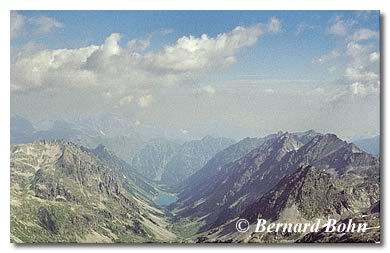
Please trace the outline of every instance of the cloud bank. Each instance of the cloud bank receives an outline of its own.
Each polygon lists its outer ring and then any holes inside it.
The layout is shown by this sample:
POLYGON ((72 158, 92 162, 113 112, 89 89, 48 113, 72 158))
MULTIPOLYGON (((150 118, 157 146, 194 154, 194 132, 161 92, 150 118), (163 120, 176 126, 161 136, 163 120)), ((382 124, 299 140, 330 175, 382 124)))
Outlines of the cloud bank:
MULTIPOLYGON (((44 49, 32 52, 20 50, 11 56, 11 92, 22 93, 55 89, 59 87, 97 87, 110 96, 116 97, 132 93, 131 98, 127 95, 118 99, 120 106, 136 101, 138 106, 144 108, 150 106, 152 99, 152 94, 147 94, 153 87, 162 86, 177 85, 196 78, 201 75, 218 69, 225 68, 235 63, 240 50, 254 46, 263 34, 279 32, 282 23, 276 18, 271 18, 267 24, 257 24, 247 27, 239 26, 228 32, 218 34, 214 37, 204 34, 198 37, 190 35, 178 38, 175 43, 166 46, 156 51, 148 50, 151 43, 147 40, 132 39, 123 46, 122 35, 118 33, 113 33, 106 38, 102 45, 92 45, 82 48, 44 49)), ((39 32, 48 32, 52 29, 60 27, 63 25, 51 18, 41 17, 33 20, 40 26, 39 32)), ((17 32, 22 22, 15 12, 13 31, 17 32)), ((203 92, 209 96, 215 96, 215 88, 207 86, 202 88, 203 92)))

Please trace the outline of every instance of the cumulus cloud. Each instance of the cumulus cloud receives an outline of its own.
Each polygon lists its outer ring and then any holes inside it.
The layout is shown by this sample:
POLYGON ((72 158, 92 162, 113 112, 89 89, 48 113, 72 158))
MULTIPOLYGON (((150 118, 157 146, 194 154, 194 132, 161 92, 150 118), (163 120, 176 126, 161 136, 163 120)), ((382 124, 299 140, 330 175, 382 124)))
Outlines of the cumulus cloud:
POLYGON ((52 88, 62 86, 79 86, 92 85, 96 83, 96 77, 93 72, 83 69, 82 67, 85 62, 98 47, 93 46, 76 49, 59 49, 53 50, 45 49, 34 53, 28 52, 26 53, 22 51, 11 56, 11 91, 27 92, 32 90, 52 88))
POLYGON ((360 44, 355 42, 350 42, 347 46, 347 54, 349 58, 349 62, 346 71, 346 75, 348 79, 355 81, 374 81, 378 79, 378 73, 376 73, 374 68, 372 68, 371 64, 369 59, 371 54, 370 52, 371 46, 367 45, 360 44))
POLYGON ((149 54, 145 55, 145 62, 149 64, 159 71, 182 73, 190 71, 196 71, 213 68, 220 66, 227 66, 236 62, 236 55, 239 50, 243 48, 253 46, 257 41, 260 36, 266 32, 276 32, 280 30, 280 22, 277 18, 272 18, 268 25, 264 25, 260 24, 249 27, 238 27, 227 33, 220 34, 215 37, 210 37, 206 34, 201 35, 200 37, 186 36, 179 38, 175 44, 164 48, 156 54, 149 54))
MULTIPOLYGON (((379 32, 364 28, 358 27, 358 22, 351 19, 345 19, 340 16, 338 16, 329 20, 329 25, 327 29, 327 33, 344 37, 343 38, 345 43, 343 47, 338 50, 334 50, 318 58, 313 60, 313 63, 322 63, 330 61, 341 56, 340 50, 346 58, 345 59, 346 63, 341 70, 345 73, 339 81, 343 84, 337 94, 333 94, 328 101, 333 102, 338 102, 349 97, 365 97, 370 95, 379 94, 380 86, 379 66, 377 63, 379 60, 379 53, 373 51, 373 46, 370 40, 379 38, 379 32)), ((332 73, 338 69, 334 66, 328 67, 328 71, 332 73)))
POLYGON ((364 97, 371 94, 376 93, 378 88, 372 85, 367 85, 359 82, 355 82, 350 85, 350 87, 349 87, 353 95, 357 96, 364 97))
POLYGON ((134 39, 129 41, 127 45, 129 51, 137 52, 141 52, 145 50, 150 47, 150 40, 148 37, 147 39, 137 40, 139 39, 134 39))
MULTIPOLYGON (((119 94, 127 93, 135 89, 141 92, 137 95, 143 94, 152 87, 159 85, 180 84, 187 80, 194 80, 202 73, 235 64, 237 55, 241 49, 253 46, 263 34, 278 32, 281 28, 281 22, 276 18, 271 18, 268 24, 258 24, 246 27, 239 26, 228 32, 219 34, 214 37, 204 34, 198 37, 190 35, 178 38, 175 43, 168 45, 156 51, 148 51, 149 45, 149 40, 130 40, 124 48, 120 43, 122 36, 118 33, 114 33, 107 37, 103 45, 91 45, 83 48, 67 49, 44 49, 27 53, 22 50, 14 52, 11 56, 11 91, 16 92, 24 92, 59 87, 99 86, 113 91, 110 96, 115 96, 115 91, 119 94)), ((47 25, 41 29, 47 31, 62 25, 49 19, 40 19, 38 23, 47 25)), ((150 105, 151 95, 138 100, 139 106, 144 107, 150 105)), ((208 94, 214 94, 215 90, 206 87, 208 94)))
POLYGON ((21 14, 17 11, 10 11, 10 27, 11 39, 13 39, 28 31, 25 31, 26 26, 30 26, 30 30, 28 32, 34 35, 39 35, 46 34, 57 28, 61 28, 65 25, 54 18, 45 16, 41 16, 27 17, 21 14))
POLYGON ((149 95, 144 95, 140 97, 139 97, 137 102, 139 107, 144 108, 148 107, 151 103, 152 103, 153 99, 152 95, 148 94, 149 95))
POLYGON ((379 70, 378 65, 374 63, 371 59, 376 57, 375 52, 371 54, 371 45, 366 45, 360 44, 356 42, 350 42, 347 46, 347 54, 349 58, 349 62, 345 71, 345 75, 347 79, 353 83, 349 85, 352 95, 362 96, 360 97, 366 96, 372 94, 376 94, 379 92, 380 84, 379 70))

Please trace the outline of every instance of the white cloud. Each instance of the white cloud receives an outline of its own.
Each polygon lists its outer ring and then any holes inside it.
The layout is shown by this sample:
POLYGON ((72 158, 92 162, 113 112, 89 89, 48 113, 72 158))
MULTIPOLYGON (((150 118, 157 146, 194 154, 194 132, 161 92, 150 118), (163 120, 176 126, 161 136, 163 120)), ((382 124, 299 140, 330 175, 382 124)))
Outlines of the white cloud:
POLYGON ((141 40, 133 39, 128 42, 127 46, 129 50, 130 51, 137 52, 141 52, 145 50, 150 47, 150 39, 145 39, 141 40))
POLYGON ((152 103, 153 99, 152 95, 148 94, 149 95, 144 95, 138 98, 138 102, 137 102, 139 107, 144 108, 148 107, 151 103, 152 103))
MULTIPOLYGON (((191 36, 184 36, 178 39, 174 44, 168 45, 157 51, 146 51, 149 46, 149 40, 130 40, 125 48, 120 45, 121 35, 116 32, 107 37, 103 45, 91 45, 83 48, 69 49, 43 49, 27 53, 22 50, 14 51, 11 57, 11 88, 13 92, 24 92, 59 87, 97 86, 106 91, 115 87, 115 92, 109 95, 128 93, 134 89, 140 92, 134 96, 141 94, 155 86, 162 85, 177 84, 194 81, 204 73, 236 63, 236 57, 241 49, 254 46, 260 36, 266 33, 273 33, 279 31, 281 26, 280 21, 275 18, 271 18, 269 24, 258 24, 247 27, 238 26, 229 32, 219 34, 214 37, 204 34, 199 37, 191 36)), ((49 30, 62 25, 50 19, 44 18, 38 23, 47 25, 42 30, 49 30)), ((210 95, 215 94, 215 89, 205 88, 210 95)), ((140 102, 147 106, 149 102, 140 102)))
POLYGON ((370 62, 375 62, 379 61, 380 57, 380 54, 378 52, 374 52, 370 54, 370 62))
POLYGON ((75 49, 71 49, 41 50, 35 53, 25 53, 22 51, 11 56, 11 90, 25 92, 38 89, 45 89, 64 86, 90 86, 96 84, 96 77, 93 72, 83 69, 82 66, 90 55, 97 50, 97 46, 88 46, 90 47, 75 49))
POLYGON ((34 35, 39 35, 46 34, 57 28, 61 28, 65 25, 54 18, 45 16, 41 16, 27 17, 21 14, 17 11, 10 11, 10 26, 11 40, 20 35, 28 32, 34 35), (29 26, 30 31, 26 31, 26 26, 29 26))
POLYGON ((340 16, 338 16, 332 19, 328 28, 328 33, 341 36, 346 35, 350 26, 349 21, 348 23, 345 19, 344 21, 340 16))
MULTIPOLYGON (((355 42, 350 42, 347 46, 347 54, 349 58, 349 62, 346 68, 345 73, 347 80, 353 82, 350 86, 350 89, 353 95, 359 96, 363 97, 372 94, 378 94, 380 86, 379 71, 378 67, 371 61, 372 55, 370 52, 371 46, 367 45, 363 45, 355 42)), ((376 56, 374 53, 374 59, 376 56)))
POLYGON ((281 28, 281 22, 278 18, 274 17, 272 17, 269 24, 268 25, 268 32, 279 32, 281 28))
MULTIPOLYGON (((332 18, 329 22, 329 25, 327 29, 327 33, 344 37, 345 47, 333 51, 316 59, 313 60, 313 63, 322 63, 330 61, 341 56, 341 52, 345 52, 346 59, 346 64, 342 68, 344 76, 337 80, 345 85, 339 89, 338 94, 332 95, 328 101, 332 102, 339 102, 342 100, 352 96, 359 97, 364 97, 375 94, 379 94, 380 85, 378 64, 374 64, 379 60, 379 53, 375 52, 372 52, 373 45, 371 45, 369 40, 373 39, 377 42, 380 33, 366 28, 356 27, 359 23, 352 19, 346 19, 340 16, 332 18)), ((338 69, 334 64, 328 68, 329 73, 333 73, 338 69)))
POLYGON ((346 74, 347 78, 353 81, 375 81, 378 77, 378 73, 375 73, 370 67, 370 54, 369 52, 371 47, 368 45, 364 45, 354 42, 350 42, 347 46, 347 54, 349 57, 349 61, 348 65, 346 69, 346 74))
POLYGON ((350 85, 350 86, 352 93, 352 94, 360 96, 365 96, 367 92, 366 89, 366 87, 362 84, 358 82, 356 82, 350 85))
POLYGON ((369 85, 358 82, 357 82, 350 84, 350 89, 353 95, 357 96, 364 97, 371 94, 375 94, 377 93, 379 88, 379 83, 378 86, 369 85))
POLYGON ((34 32, 38 34, 46 34, 53 30, 53 29, 60 28, 64 26, 62 23, 55 19, 50 17, 44 16, 40 16, 36 17, 33 17, 29 19, 29 22, 36 27, 34 32))
POLYGON ((183 73, 191 71, 198 71, 217 67, 230 65, 236 61, 236 54, 240 49, 253 46, 261 35, 267 32, 277 32, 280 28, 280 22, 277 18, 272 18, 269 24, 265 25, 260 24, 249 27, 238 27, 227 33, 220 34, 215 37, 210 37, 206 34, 201 35, 200 37, 186 36, 179 38, 174 45, 165 47, 159 52, 155 54, 150 53, 145 55, 144 62, 148 64, 157 70, 165 72, 170 72, 183 73))

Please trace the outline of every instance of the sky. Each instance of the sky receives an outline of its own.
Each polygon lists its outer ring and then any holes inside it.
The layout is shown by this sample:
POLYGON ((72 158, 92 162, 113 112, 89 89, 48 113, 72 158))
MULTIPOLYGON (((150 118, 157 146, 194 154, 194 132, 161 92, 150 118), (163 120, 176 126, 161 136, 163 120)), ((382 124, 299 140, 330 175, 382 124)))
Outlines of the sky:
POLYGON ((247 136, 260 136, 281 130, 291 132, 312 129, 322 132, 333 132, 344 138, 377 135, 380 131, 380 20, 378 11, 10 11, 11 25, 11 114, 23 116, 36 124, 54 119, 71 120, 107 112, 126 118, 139 126, 176 130, 183 135, 197 137, 206 134, 239 138, 247 136))

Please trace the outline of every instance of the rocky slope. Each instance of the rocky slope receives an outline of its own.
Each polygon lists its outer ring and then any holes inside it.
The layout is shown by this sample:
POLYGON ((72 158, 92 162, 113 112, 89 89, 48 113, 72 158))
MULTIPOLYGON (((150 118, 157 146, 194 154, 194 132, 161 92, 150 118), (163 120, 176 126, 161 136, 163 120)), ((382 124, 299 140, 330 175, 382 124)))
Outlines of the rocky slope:
MULTIPOLYGON (((234 170, 235 166, 228 166, 226 165, 243 157, 251 151, 261 146, 267 141, 273 140, 275 138, 283 135, 283 131, 278 133, 269 135, 261 138, 246 138, 232 145, 216 154, 202 169, 195 173, 182 183, 179 196, 179 200, 176 204, 176 208, 182 208, 196 203, 200 200, 207 198, 207 196, 211 195, 219 182, 219 178, 225 178, 230 172, 230 170, 234 170)), ((312 130, 304 132, 294 133, 294 135, 301 143, 305 144, 311 140, 311 139, 320 134, 312 130)))
MULTIPOLYGON (((363 192, 362 199, 355 201, 363 206, 367 206, 367 198, 363 197, 366 188, 371 186, 363 179, 369 177, 378 178, 379 162, 376 158, 360 150, 354 145, 343 141, 331 134, 317 135, 304 145, 296 134, 286 133, 270 139, 243 157, 222 167, 221 171, 229 171, 226 175, 218 179, 210 195, 198 200, 191 206, 178 206, 173 210, 181 217, 196 217, 205 223, 199 231, 201 232, 213 230, 237 217, 256 201, 278 184, 281 179, 291 174, 299 168, 310 165, 326 170, 329 174, 339 178, 349 184, 364 184, 361 188, 354 190, 363 192)), ((185 202, 185 199, 178 202, 185 202)))
POLYGON ((158 186, 153 182, 144 177, 123 160, 116 156, 112 151, 108 150, 105 146, 100 144, 94 149, 88 150, 93 154, 108 168, 115 168, 115 172, 121 177, 124 179, 123 181, 128 190, 134 194, 139 194, 145 197, 150 199, 157 195, 159 191, 158 186))
POLYGON ((228 164, 242 157, 261 145, 266 141, 282 133, 276 133, 278 134, 268 136, 263 138, 246 138, 234 144, 219 152, 211 159, 206 163, 204 167, 192 175, 180 185, 179 201, 174 206, 179 209, 195 205, 210 195, 212 195, 215 188, 221 178, 225 178, 233 167, 234 166, 225 166, 228 164))
POLYGON ((258 242, 262 243, 285 242, 292 242, 296 240, 300 242, 333 242, 337 241, 352 242, 372 242, 377 237, 379 217, 379 178, 372 177, 364 178, 364 183, 350 184, 335 175, 311 166, 298 169, 290 175, 283 178, 277 185, 255 202, 247 207, 238 217, 249 221, 250 230, 245 233, 238 233, 235 226, 236 219, 231 220, 224 224, 205 233, 198 235, 203 241, 216 242, 230 241, 235 242, 258 242), (323 225, 328 219, 334 219, 346 223, 351 217, 355 223, 368 222, 373 229, 366 234, 348 233, 326 233, 323 228, 319 232, 295 233, 284 232, 260 233, 254 231, 258 219, 265 219, 269 223, 313 223, 319 219, 323 225), (369 215, 362 213, 370 207, 369 215))
MULTIPOLYGON (((168 231, 164 213, 153 206, 151 201, 137 194, 145 189, 140 189, 134 192, 127 186, 133 183, 122 176, 123 170, 110 162, 104 162, 87 149, 69 142, 59 141, 43 141, 31 144, 11 146, 11 241, 28 243, 39 242, 142 242, 155 241, 170 241, 175 240, 175 235, 168 231)), ((133 189, 140 187, 132 185, 133 189)))
POLYGON ((380 190, 379 159, 363 151, 353 144, 345 142, 332 134, 320 134, 313 131, 298 133, 278 133, 261 138, 247 138, 235 144, 231 139, 206 137, 200 140, 185 143, 181 146, 160 140, 153 140, 137 153, 137 160, 131 166, 103 145, 90 149, 65 141, 40 141, 29 144, 11 146, 11 240, 15 242, 295 242, 365 242, 379 241, 379 208, 380 190), (276 222, 306 222, 331 217, 345 223, 347 218, 369 222, 373 227, 367 236, 316 233, 304 234, 258 234, 250 230, 246 233, 237 233, 235 223, 238 218, 246 218, 253 226, 259 217, 276 222), (169 211, 155 206, 153 199, 163 191, 155 181, 145 178, 146 174, 157 179, 161 175, 162 181, 178 191, 178 201, 169 207, 169 211), (135 169, 134 165, 151 169, 143 175, 135 169))
POLYGON ((344 218, 338 221, 335 226, 339 225, 342 223, 347 224, 351 218, 353 223, 366 223, 368 228, 366 232, 362 233, 350 233, 326 232, 325 228, 317 232, 309 233, 304 236, 295 242, 300 243, 311 243, 313 242, 320 243, 379 243, 380 241, 380 202, 378 201, 371 206, 367 211, 361 213, 357 213, 350 216, 351 217, 344 218))

